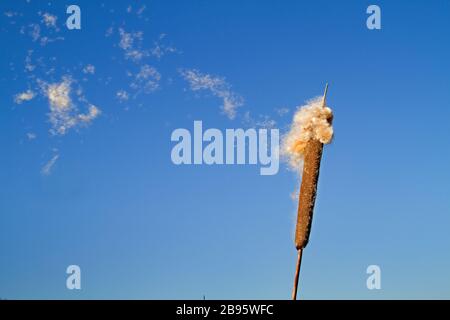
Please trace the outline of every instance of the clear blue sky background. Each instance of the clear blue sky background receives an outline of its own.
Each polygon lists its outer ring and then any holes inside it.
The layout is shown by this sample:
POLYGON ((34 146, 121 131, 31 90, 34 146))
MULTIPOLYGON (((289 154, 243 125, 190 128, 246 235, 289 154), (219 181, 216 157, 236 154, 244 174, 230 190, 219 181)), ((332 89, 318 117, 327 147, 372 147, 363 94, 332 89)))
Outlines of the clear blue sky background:
POLYGON ((311 240, 304 255, 300 284, 302 298, 382 299, 399 298, 450 298, 450 169, 450 127, 447 122, 450 116, 450 1, 375 1, 382 9, 382 30, 370 31, 366 27, 368 1, 134 1, 132 13, 127 13, 128 3, 115 1, 76 1, 82 12, 82 30, 69 31, 65 27, 67 1, 1 1, 0 102, 0 298, 121 298, 164 298, 211 299, 289 299, 291 290, 296 256, 293 239, 296 204, 289 196, 298 186, 297 178, 283 165, 276 176, 259 176, 259 166, 176 166, 170 161, 171 133, 176 128, 192 128, 194 120, 203 120, 204 127, 243 128, 242 115, 248 111, 255 117, 267 114, 283 132, 290 123, 295 106, 322 92, 325 82, 330 82, 329 103, 335 113, 335 141, 325 148, 311 240), (39 68, 34 71, 49 84, 68 74, 81 83, 87 99, 103 112, 89 127, 75 128, 62 137, 49 134, 48 102, 41 96, 19 105, 14 103, 14 95, 35 85, 24 70, 24 61, 31 48, 35 59, 41 58, 56 71, 48 76, 39 68), (117 26, 129 31, 143 31, 143 47, 151 48, 161 33, 168 34, 163 40, 178 51, 145 59, 161 73, 160 88, 151 94, 141 94, 121 104, 116 97, 116 91, 129 85, 128 71, 135 68, 118 46, 117 26), (178 68, 194 68, 211 75, 222 76, 245 101, 234 121, 220 113, 221 100, 208 93, 190 91, 187 82, 178 74, 178 68), (30 23, 41 23, 42 33, 47 32, 38 11, 56 14, 62 40, 42 46, 27 35, 30 23), (68 291, 65 286, 67 265, 78 264, 82 271, 82 291, 68 291), (369 291, 366 287, 366 268, 373 263, 382 269, 382 290, 369 291), (44 165, 56 154, 60 155, 48 176, 40 173, 44 165), (80 71, 87 63, 95 66, 95 75, 85 75, 80 71), (291 111, 281 118, 274 110, 287 107, 291 111), (115 32, 107 38, 104 33, 113 25, 115 32), (143 5, 147 6, 140 15, 135 12, 143 5), (27 132, 37 135, 35 139, 27 139, 27 132), (19 13, 8 18, 5 12, 19 13))

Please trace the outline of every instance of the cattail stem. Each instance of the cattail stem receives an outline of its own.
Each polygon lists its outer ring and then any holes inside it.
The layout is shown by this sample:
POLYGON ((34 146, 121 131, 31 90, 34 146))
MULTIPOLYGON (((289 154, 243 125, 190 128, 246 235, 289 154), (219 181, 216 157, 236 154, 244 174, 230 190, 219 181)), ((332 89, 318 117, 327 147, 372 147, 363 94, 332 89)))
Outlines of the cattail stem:
POLYGON ((294 283, 292 295, 292 300, 296 300, 297 298, 298 287, 300 270, 301 267, 302 255, 303 250, 301 249, 298 250, 298 255, 296 269, 294 281, 294 283))

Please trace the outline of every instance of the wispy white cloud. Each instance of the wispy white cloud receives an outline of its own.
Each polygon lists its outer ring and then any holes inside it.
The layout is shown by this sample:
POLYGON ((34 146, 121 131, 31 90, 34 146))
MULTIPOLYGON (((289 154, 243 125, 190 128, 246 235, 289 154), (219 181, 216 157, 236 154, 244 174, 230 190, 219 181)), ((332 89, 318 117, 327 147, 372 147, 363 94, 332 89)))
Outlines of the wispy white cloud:
MULTIPOLYGON (((121 102, 125 101, 129 99, 134 99, 142 93, 147 94, 151 93, 160 88, 161 79, 162 77, 159 71, 148 60, 155 57, 159 59, 166 54, 178 51, 173 47, 162 42, 166 35, 162 33, 153 44, 153 48, 144 46, 144 33, 141 31, 127 31, 122 27, 118 27, 117 32, 119 37, 118 48, 122 49, 125 59, 133 63, 126 71, 127 72, 129 91, 119 90, 116 94, 116 98, 121 102)), ((136 11, 142 13, 145 8, 145 5, 136 11)), ((130 5, 127 10, 129 13, 134 12, 130 5)), ((112 33, 114 29, 110 29, 107 33, 112 33)))
POLYGON ((94 105, 90 104, 89 107, 88 112, 85 114, 80 114, 79 113, 78 118, 82 123, 87 124, 91 123, 91 122, 99 116, 101 112, 99 108, 98 108, 94 105))
POLYGON ((49 101, 50 109, 49 118, 53 128, 52 133, 64 135, 67 131, 67 130, 76 125, 76 118, 72 114, 75 108, 73 104, 70 96, 71 88, 71 84, 72 80, 69 78, 64 78, 62 82, 58 83, 48 84, 44 84, 44 90, 45 94, 49 101))
POLYGON ((25 71, 28 72, 33 72, 36 67, 32 62, 32 58, 33 50, 28 50, 28 53, 25 59, 25 71))
POLYGON ((276 108, 275 111, 278 115, 278 116, 282 117, 286 115, 290 112, 290 109, 285 107, 281 107, 283 108, 276 108))
POLYGON ((105 33, 105 37, 110 37, 114 32, 114 26, 113 28, 112 26, 108 28, 105 33))
POLYGON ((10 18, 14 17, 18 15, 18 12, 11 11, 7 11, 3 13, 5 14, 4 15, 9 18, 10 18))
POLYGON ((129 99, 129 93, 124 90, 119 90, 116 94, 116 98, 121 102, 126 101, 129 99))
MULTIPOLYGON (((144 5, 140 6, 138 9, 137 8, 135 12, 138 17, 141 17, 144 12, 146 9, 146 5, 144 5)), ((130 4, 125 11, 130 14, 133 13, 133 8, 130 4)))
POLYGON ((50 43, 64 40, 64 37, 60 36, 54 36, 54 33, 51 37, 42 33, 42 30, 39 24, 33 23, 29 25, 28 24, 29 30, 29 34, 32 39, 33 43, 34 42, 40 41, 39 42, 41 46, 45 46, 50 43))
POLYGON ((33 140, 37 138, 37 135, 34 133, 30 132, 26 134, 26 135, 28 139, 29 140, 33 140))
POLYGON ((41 14, 42 18, 42 22, 46 25, 46 27, 57 29, 57 16, 51 14, 46 12, 46 13, 41 14))
POLYGON ((39 25, 34 23, 29 25, 30 31, 29 33, 33 41, 34 42, 35 42, 40 39, 41 33, 41 29, 39 25))
POLYGON ((245 112, 245 113, 243 117, 243 122, 246 126, 254 128, 256 128, 271 129, 276 127, 277 123, 275 120, 270 118, 270 116, 266 115, 259 115, 255 118, 253 117, 249 111, 245 112))
POLYGON ((88 111, 84 114, 79 112, 77 107, 71 97, 73 79, 67 76, 62 78, 61 82, 49 84, 41 80, 38 81, 44 96, 48 99, 50 111, 49 114, 49 120, 52 126, 51 133, 55 135, 62 135, 67 134, 68 130, 79 125, 86 125, 91 123, 94 119, 98 117, 100 113, 100 109, 88 102, 84 96, 81 89, 76 90, 75 94, 78 99, 78 101, 88 105, 88 111))
POLYGON ((161 78, 160 73, 153 67, 146 64, 141 66, 139 72, 134 76, 134 80, 130 85, 130 87, 136 90, 141 91, 148 93, 155 91, 159 86, 159 82, 161 78))
POLYGON ((130 50, 126 51, 126 58, 136 62, 141 60, 145 57, 148 56, 148 52, 143 50, 135 49, 130 50))
POLYGON ((64 37, 59 36, 54 38, 46 37, 48 36, 44 36, 40 38, 40 42, 41 46, 45 46, 50 43, 58 41, 60 41, 64 40, 64 37))
POLYGON ((170 45, 166 45, 163 41, 166 37, 166 34, 162 33, 159 37, 157 41, 154 42, 154 46, 151 50, 151 55, 159 59, 165 55, 169 53, 173 53, 178 52, 178 51, 175 47, 170 45))
POLYGON ((42 167, 41 172, 42 174, 46 176, 50 175, 54 166, 56 162, 59 158, 59 154, 56 154, 42 167))
POLYGON ((243 105, 243 98, 231 91, 231 86, 226 82, 224 78, 202 73, 195 69, 181 69, 180 73, 185 80, 190 84, 190 89, 193 91, 205 90, 210 91, 213 95, 222 99, 223 103, 221 107, 224 114, 230 119, 234 119, 236 115, 236 109, 243 105))
POLYGON ((89 74, 94 74, 95 72, 95 66, 91 64, 89 64, 85 66, 82 71, 84 72, 82 73, 89 74))
POLYGON ((135 36, 133 36, 133 34, 126 32, 121 28, 120 27, 119 32, 120 38, 119 47, 124 50, 128 50, 132 48, 135 36))
POLYGON ((32 100, 35 96, 35 93, 31 90, 27 90, 27 91, 20 93, 16 95, 15 94, 14 100, 16 104, 22 104, 23 102, 32 100))
POLYGON ((147 6, 143 5, 138 9, 137 9, 136 13, 138 16, 142 15, 145 10, 146 10, 146 7, 147 6))
MULTIPOLYGON (((60 30, 57 25, 57 16, 51 14, 46 12, 45 13, 39 12, 41 18, 41 22, 33 23, 28 24, 29 34, 33 42, 39 42, 41 46, 45 46, 50 43, 64 40, 64 37, 56 35, 60 30), (44 25, 44 28, 40 27, 44 25)), ((23 25, 20 31, 22 34, 26 34, 26 27, 23 25)))
POLYGON ((126 60, 127 58, 135 62, 139 62, 145 57, 150 55, 147 50, 142 49, 143 31, 135 32, 126 32, 123 28, 119 28, 119 37, 120 35, 119 47, 124 51, 126 60))
MULTIPOLYGON (((125 58, 139 64, 144 58, 152 56, 158 59, 165 55, 169 53, 174 53, 178 51, 174 46, 166 44, 164 40, 166 37, 165 33, 160 34, 157 40, 153 42, 153 48, 144 48, 143 43, 143 31, 131 32, 126 32, 123 28, 119 28, 118 31, 120 39, 118 45, 124 52, 125 58)), ((113 29, 109 28, 106 34, 107 36, 112 35, 113 29)))
POLYGON ((67 76, 61 83, 57 83, 48 85, 46 90, 49 101, 52 107, 59 110, 65 110, 70 108, 72 104, 71 97, 70 99, 71 82, 72 80, 67 76))

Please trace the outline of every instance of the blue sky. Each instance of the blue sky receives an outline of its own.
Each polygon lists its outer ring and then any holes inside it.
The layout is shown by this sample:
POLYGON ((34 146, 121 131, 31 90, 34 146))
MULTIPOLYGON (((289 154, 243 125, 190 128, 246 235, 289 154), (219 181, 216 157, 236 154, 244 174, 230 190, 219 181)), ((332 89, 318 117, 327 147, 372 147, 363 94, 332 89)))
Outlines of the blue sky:
POLYGON ((68 30, 65 25, 67 1, 1 1, 0 104, 0 298, 38 298, 203 299, 290 299, 296 255, 293 240, 296 205, 290 194, 298 188, 297 178, 284 163, 276 176, 260 176, 258 166, 175 166, 170 159, 172 130, 193 127, 193 120, 202 120, 204 126, 221 129, 271 125, 285 133, 297 105, 321 93, 326 82, 330 83, 328 101, 334 112, 335 140, 325 147, 311 239, 305 251, 300 281, 300 297, 332 299, 450 298, 450 256, 449 143, 450 89, 450 3, 446 1, 377 1, 382 13, 382 30, 368 30, 366 9, 371 1, 145 1, 124 2, 76 1, 81 9, 82 30, 68 30), (193 90, 182 71, 193 70, 218 82, 212 90, 193 90), (74 263, 82 267, 82 291, 66 290, 66 267, 74 263), (378 264, 382 272, 382 290, 366 289, 366 266, 378 264), (70 101, 49 100, 49 91, 70 89, 70 101), (232 98, 234 114, 222 111, 223 96, 232 98), (66 103, 66 112, 57 111, 59 103, 66 103))

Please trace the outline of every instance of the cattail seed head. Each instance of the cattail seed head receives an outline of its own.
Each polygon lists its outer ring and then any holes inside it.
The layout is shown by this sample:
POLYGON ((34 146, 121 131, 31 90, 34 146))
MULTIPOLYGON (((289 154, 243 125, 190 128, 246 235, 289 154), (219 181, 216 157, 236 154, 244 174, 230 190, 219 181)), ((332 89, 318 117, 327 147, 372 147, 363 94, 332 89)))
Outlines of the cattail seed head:
POLYGON ((331 142, 334 133, 332 125, 333 115, 332 110, 326 106, 325 96, 323 97, 317 97, 308 101, 306 105, 300 107, 295 114, 290 130, 283 140, 282 149, 282 154, 287 158, 291 168, 302 173, 302 179, 299 196, 299 200, 295 238, 295 243, 297 250, 303 249, 308 243, 311 228, 321 161, 323 145, 331 142))

